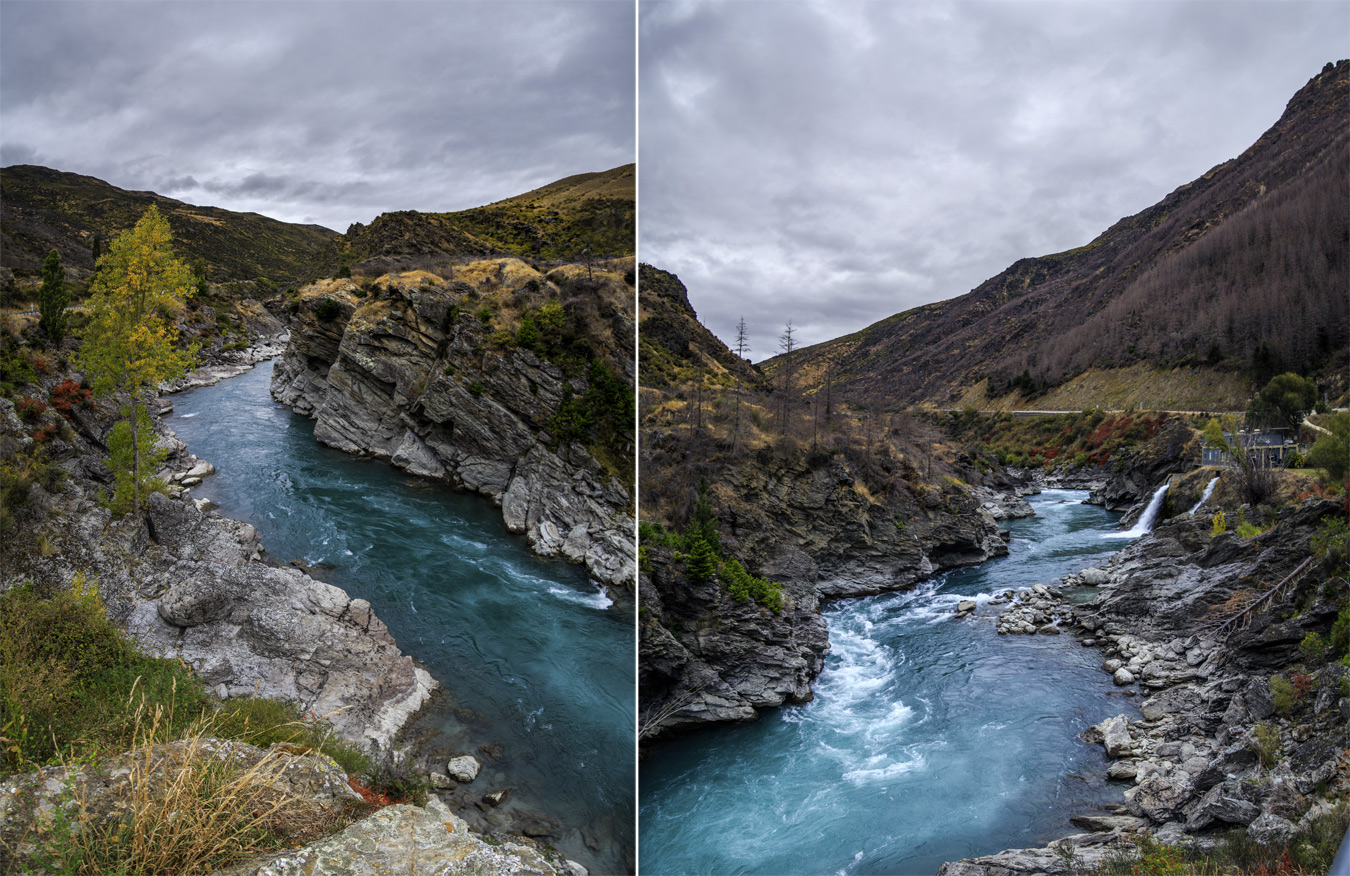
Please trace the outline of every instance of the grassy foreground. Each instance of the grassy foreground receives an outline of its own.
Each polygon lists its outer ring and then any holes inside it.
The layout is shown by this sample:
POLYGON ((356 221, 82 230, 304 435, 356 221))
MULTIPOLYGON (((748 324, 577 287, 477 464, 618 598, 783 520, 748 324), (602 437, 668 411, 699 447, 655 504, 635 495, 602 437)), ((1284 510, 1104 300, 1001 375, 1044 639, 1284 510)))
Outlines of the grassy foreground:
POLYGON ((269 754, 260 760, 219 756, 210 739, 238 740, 265 750, 279 742, 291 753, 318 752, 332 758, 346 775, 360 776, 386 799, 425 796, 425 787, 385 759, 374 759, 360 746, 336 737, 327 722, 278 700, 244 697, 219 700, 178 660, 145 656, 108 620, 95 584, 78 578, 72 586, 26 585, 0 594, 0 779, 52 765, 99 767, 114 760, 129 780, 122 818, 91 822, 76 787, 68 781, 63 806, 36 830, 34 864, 55 873, 205 873, 268 849, 302 844, 341 828, 364 811, 359 803, 338 817, 318 819, 295 798, 277 792, 275 785, 287 759, 269 754))

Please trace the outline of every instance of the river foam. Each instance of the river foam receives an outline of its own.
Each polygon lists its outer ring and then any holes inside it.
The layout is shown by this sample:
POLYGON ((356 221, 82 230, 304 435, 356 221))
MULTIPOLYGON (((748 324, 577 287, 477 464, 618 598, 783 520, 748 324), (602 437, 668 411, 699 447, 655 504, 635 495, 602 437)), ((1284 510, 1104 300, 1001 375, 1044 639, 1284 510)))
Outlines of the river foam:
POLYGON ((825 609, 832 648, 810 703, 766 712, 754 725, 710 729, 655 748, 641 770, 641 870, 645 873, 932 873, 942 861, 1034 843, 1068 831, 1067 816, 1120 796, 1118 791, 1070 778, 1104 772, 1103 754, 1077 737, 1084 728, 1123 709, 1095 654, 1079 647, 1068 637, 998 637, 984 607, 974 617, 954 621, 955 605, 966 598, 985 605, 997 592, 1057 581, 1115 548, 1099 537, 1119 516, 1083 503, 1081 491, 1050 491, 1029 498, 1038 516, 1008 522, 1014 536, 1008 557, 944 574, 909 591, 831 602, 825 609))

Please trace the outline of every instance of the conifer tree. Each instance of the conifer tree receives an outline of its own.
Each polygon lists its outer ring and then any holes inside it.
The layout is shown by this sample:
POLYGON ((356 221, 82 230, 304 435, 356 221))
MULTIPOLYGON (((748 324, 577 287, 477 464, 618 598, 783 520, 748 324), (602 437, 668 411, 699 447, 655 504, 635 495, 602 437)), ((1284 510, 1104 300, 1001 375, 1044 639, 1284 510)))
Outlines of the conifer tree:
POLYGON ((65 335, 67 324, 65 309, 69 302, 69 291, 65 284, 65 270, 58 252, 54 247, 45 258, 42 269, 42 283, 39 293, 40 326, 53 341, 59 343, 65 335))
POLYGON ((148 403, 161 383, 182 375, 195 357, 196 347, 178 348, 175 343, 177 334, 168 321, 181 310, 182 302, 193 294, 192 272, 173 255, 171 227, 153 204, 134 228, 115 238, 102 258, 102 269, 93 279, 89 301, 90 321, 84 332, 78 361, 97 396, 118 395, 127 433, 119 433, 113 461, 119 484, 113 499, 114 510, 137 511, 144 505, 155 463, 148 403), (129 466, 128 476, 117 470, 129 466))
POLYGON ((698 486, 694 509, 683 536, 686 555, 686 577, 693 582, 702 583, 712 579, 716 572, 721 549, 716 517, 713 513, 708 494, 708 485, 706 479, 702 479, 698 486))

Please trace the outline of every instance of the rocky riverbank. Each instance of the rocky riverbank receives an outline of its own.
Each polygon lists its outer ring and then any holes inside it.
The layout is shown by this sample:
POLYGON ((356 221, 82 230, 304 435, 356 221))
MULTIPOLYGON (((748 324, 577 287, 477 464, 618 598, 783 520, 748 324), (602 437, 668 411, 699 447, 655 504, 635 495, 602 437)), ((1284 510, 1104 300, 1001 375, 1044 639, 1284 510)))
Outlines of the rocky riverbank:
MULTIPOLYGON (((596 370, 565 368, 518 340, 534 299, 559 299, 561 286, 573 290, 568 306, 591 315, 585 342, 595 348, 592 354, 631 386, 633 321, 631 291, 617 276, 585 280, 586 269, 574 266, 555 269, 546 276, 513 258, 462 267, 451 282, 427 274, 388 276, 370 291, 350 281, 319 281, 294 299, 290 342, 275 369, 272 390, 275 399, 316 420, 315 438, 335 448, 387 460, 412 474, 481 493, 501 507, 508 530, 525 534, 535 552, 584 564, 591 576, 609 587, 631 592, 635 571, 632 464, 605 466, 594 448, 572 438, 555 441, 554 434, 571 434, 558 418, 576 417, 577 401, 595 390, 596 370)), ((577 354, 570 349, 558 360, 570 364, 577 354)))
POLYGON ((752 720, 758 709, 808 701, 829 649, 828 633, 819 609, 820 601, 908 589, 943 569, 976 563, 1007 553, 1007 544, 987 506, 992 505, 1005 517, 1025 513, 1022 500, 974 492, 950 482, 920 490, 911 500, 884 504, 873 499, 842 458, 814 463, 803 454, 791 458, 764 453, 727 467, 708 490, 726 550, 758 574, 781 584, 784 601, 780 613, 755 600, 737 601, 724 582, 691 582, 677 553, 658 545, 646 547, 647 564, 640 578, 640 720, 645 741, 715 722, 752 720))
MULTIPOLYGON (((103 437, 111 423, 106 413, 82 405, 65 426, 55 420, 46 455, 62 474, 31 484, 21 504, 6 507, 7 527, 0 590, 36 581, 96 580, 109 616, 147 653, 182 660, 220 696, 249 695, 281 699, 328 720, 341 737, 387 750, 400 748, 400 734, 440 687, 425 670, 403 654, 370 605, 295 568, 280 566, 268 557, 255 527, 219 515, 191 497, 190 488, 215 471, 209 462, 197 458, 157 420, 159 443, 170 454, 161 475, 169 485, 166 494, 151 494, 145 514, 113 520, 99 499, 112 477, 104 462, 103 437)), ((448 873, 477 873, 487 861, 493 873, 584 873, 583 868, 555 857, 556 869, 530 847, 518 854, 468 833, 468 824, 435 801, 425 810, 404 806, 397 817, 381 814, 297 855, 342 863, 342 872, 376 872, 378 861, 447 860, 448 873), (417 840, 419 819, 441 829, 417 840), (377 860, 360 851, 373 843, 385 850, 377 860)), ((215 356, 184 385, 205 385, 247 369, 277 347, 257 339, 245 349, 215 356)), ((7 458, 33 447, 34 438, 10 401, 0 400, 0 449, 7 458)), ((20 826, 29 803, 18 799, 24 779, 0 794, 6 824, 20 826)), ((470 778, 468 782, 447 778, 442 792, 464 804, 470 778)), ((475 826, 504 832, 514 825, 485 823, 468 802, 475 826)), ((276 863, 237 872, 282 872, 276 863)), ((325 864, 307 872, 338 872, 325 864)), ((43 787, 56 787, 44 772, 43 787)))
POLYGON ((1223 830, 1244 830, 1253 841, 1278 847, 1350 796, 1350 672, 1316 643, 1324 642, 1347 592, 1335 559, 1314 556, 1309 544, 1318 531, 1342 512, 1333 502, 1312 500, 1270 513, 1270 530, 1250 540, 1228 533, 1212 535, 1209 517, 1182 514, 1158 525, 1153 534, 1132 543, 1103 566, 1025 591, 998 621, 1000 632, 1040 633, 1051 625, 1104 652, 1102 668, 1124 692, 1141 697, 1138 717, 1122 714, 1085 730, 1084 739, 1102 745, 1111 762, 1107 777, 1127 785, 1120 811, 1082 814, 1073 823, 1092 832, 1065 837, 1053 848, 1010 851, 943 865, 941 876, 1073 873, 1075 866, 1096 866, 1114 849, 1132 850, 1131 837, 1148 833, 1161 842, 1211 847, 1223 830), (1096 597, 1086 604, 1070 605, 1065 590, 1083 586, 1097 587, 1096 597), (1239 611, 1261 592, 1282 582, 1285 589, 1243 616, 1239 611), (1235 619, 1231 629, 1218 627, 1226 619, 1235 619))
MULTIPOLYGON (((67 582, 79 574, 96 580, 110 616, 151 654, 181 658, 223 696, 250 693, 287 700, 331 719, 338 732, 347 738, 387 745, 436 686, 428 674, 403 655, 367 603, 295 570, 266 563, 259 535, 253 527, 201 509, 177 486, 172 497, 152 493, 146 513, 114 521, 99 501, 99 489, 112 478, 103 463, 96 419, 85 420, 90 436, 71 430, 59 465, 67 474, 57 492, 34 483, 20 512, 31 538, 15 538, 7 549, 0 582, 6 589, 30 581, 67 582)), ((17 448, 31 440, 9 401, 0 401, 0 444, 17 448)), ((172 450, 165 474, 188 473, 201 463, 167 432, 160 443, 172 450)))

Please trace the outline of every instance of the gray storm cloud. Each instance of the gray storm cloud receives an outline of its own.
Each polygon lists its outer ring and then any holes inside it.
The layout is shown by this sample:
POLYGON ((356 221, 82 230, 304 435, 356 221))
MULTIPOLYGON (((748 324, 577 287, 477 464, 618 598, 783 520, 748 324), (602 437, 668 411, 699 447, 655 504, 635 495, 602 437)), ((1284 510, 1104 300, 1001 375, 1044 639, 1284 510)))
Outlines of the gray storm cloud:
POLYGON ((0 151, 5 163, 37 163, 98 177, 123 188, 152 190, 184 200, 343 229, 393 209, 452 210, 488 203, 575 173, 604 170, 634 160, 633 5, 601 2, 265 2, 121 3, 5 1, 0 7, 0 151))
POLYGON ((786 318, 792 318, 800 342, 813 343, 850 332, 901 310, 964 293, 1018 259, 1078 247, 1114 223, 1244 150, 1279 117, 1288 99, 1328 61, 1343 56, 1350 5, 1314 2, 1268 3, 697 3, 645 0, 640 7, 641 258, 680 275, 702 320, 726 340, 743 314, 754 335, 755 359, 771 355, 786 318))

